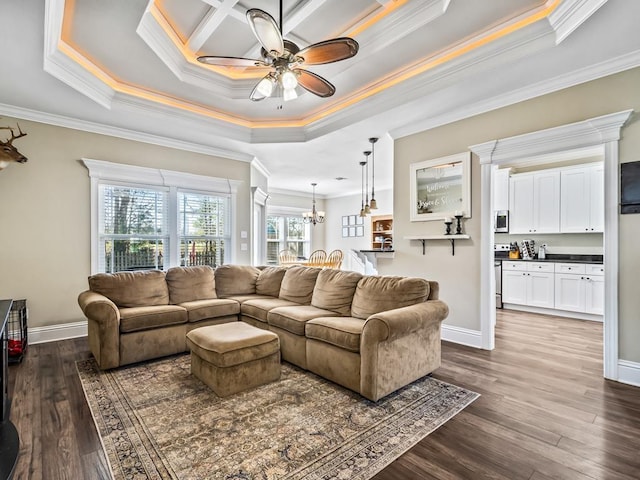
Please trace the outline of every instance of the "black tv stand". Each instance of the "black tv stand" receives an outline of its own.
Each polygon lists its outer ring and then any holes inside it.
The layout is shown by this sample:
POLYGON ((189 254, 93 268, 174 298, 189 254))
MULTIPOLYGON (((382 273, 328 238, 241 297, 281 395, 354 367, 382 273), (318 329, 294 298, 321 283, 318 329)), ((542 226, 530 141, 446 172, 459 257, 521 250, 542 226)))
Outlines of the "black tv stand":
POLYGON ((15 427, 9 419, 10 403, 6 393, 8 390, 8 362, 7 339, 7 322, 12 303, 12 300, 0 300, 0 340, 2 343, 2 373, 2 392, 0 392, 3 396, 2 414, 5 418, 0 418, 0 480, 7 480, 12 478, 18 457, 19 449, 19 436, 15 427))

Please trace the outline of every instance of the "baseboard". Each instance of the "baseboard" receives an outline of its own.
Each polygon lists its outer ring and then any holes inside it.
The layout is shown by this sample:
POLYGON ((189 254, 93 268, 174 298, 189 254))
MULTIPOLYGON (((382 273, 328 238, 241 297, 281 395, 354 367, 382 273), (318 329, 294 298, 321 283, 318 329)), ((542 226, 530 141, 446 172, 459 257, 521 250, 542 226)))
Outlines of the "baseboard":
POLYGON ((561 317, 600 322, 601 324, 603 321, 603 316, 599 315, 577 312, 566 311, 546 308, 522 305, 504 303, 502 307, 506 310, 513 310, 522 311, 530 313, 536 313, 561 317))
POLYGON ((461 327, 442 324, 441 329, 441 339, 447 341, 464 345, 476 348, 482 348, 482 341, 481 332, 478 330, 473 330, 461 327))
POLYGON ((622 383, 640 387, 640 363, 623 360, 618 360, 618 381, 622 383))
POLYGON ((60 324, 41 327, 36 327, 28 328, 28 344, 34 344, 43 343, 56 341, 80 337, 87 336, 87 320, 70 323, 60 324))

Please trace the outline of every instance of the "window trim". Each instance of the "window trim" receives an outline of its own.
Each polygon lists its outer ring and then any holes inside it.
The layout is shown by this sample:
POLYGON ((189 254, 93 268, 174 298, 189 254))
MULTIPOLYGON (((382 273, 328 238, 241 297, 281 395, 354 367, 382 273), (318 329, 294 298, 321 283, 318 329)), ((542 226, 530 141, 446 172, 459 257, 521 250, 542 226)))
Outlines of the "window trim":
MULTIPOLYGON (((268 221, 268 217, 274 216, 279 217, 303 217, 303 213, 307 211, 308 209, 297 207, 268 206, 265 218, 265 265, 269 262, 267 256, 268 252, 268 243, 276 243, 269 240, 266 232, 266 228, 268 221)), ((308 239, 301 242, 308 243, 309 250, 308 254, 312 254, 313 234, 313 229, 307 226, 309 234, 308 239)), ((278 243, 287 243, 287 238, 278 241, 278 243)), ((283 246, 280 244, 279 249, 283 246)))
MULTIPOLYGON (((86 158, 80 159, 88 170, 91 184, 90 196, 90 209, 91 275, 99 272, 99 210, 100 206, 99 195, 99 187, 101 183, 117 184, 143 187, 157 187, 169 189, 169 196, 168 215, 171 222, 176 222, 176 228, 169 228, 169 239, 170 245, 177 244, 178 233, 177 228, 177 194, 178 190, 230 196, 230 235, 229 262, 234 263, 236 259, 236 239, 237 191, 242 181, 154 168, 136 166, 86 158)), ((179 253, 176 249, 171 248, 169 263, 165 268, 172 266, 179 265, 179 253)))

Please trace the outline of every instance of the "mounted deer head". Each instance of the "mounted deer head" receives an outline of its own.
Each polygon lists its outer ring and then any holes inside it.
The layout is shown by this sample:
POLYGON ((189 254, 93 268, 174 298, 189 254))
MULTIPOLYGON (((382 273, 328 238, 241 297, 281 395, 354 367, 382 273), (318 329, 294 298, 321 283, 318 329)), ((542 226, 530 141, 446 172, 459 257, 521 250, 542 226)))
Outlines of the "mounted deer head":
POLYGON ((20 163, 25 163, 28 159, 17 150, 18 149, 11 144, 16 139, 26 136, 27 134, 22 132, 18 124, 17 123, 18 135, 16 135, 14 129, 11 127, 0 127, 2 129, 10 130, 12 136, 6 142, 0 141, 0 170, 4 169, 12 161, 20 163))

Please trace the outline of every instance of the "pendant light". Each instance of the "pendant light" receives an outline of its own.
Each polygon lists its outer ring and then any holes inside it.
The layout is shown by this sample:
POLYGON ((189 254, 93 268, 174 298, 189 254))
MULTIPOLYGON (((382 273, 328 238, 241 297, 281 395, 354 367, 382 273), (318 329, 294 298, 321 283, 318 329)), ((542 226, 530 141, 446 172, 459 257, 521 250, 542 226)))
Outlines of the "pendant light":
POLYGON ((368 139, 371 144, 372 174, 372 182, 371 199, 369 205, 371 210, 377 209, 377 202, 375 198, 375 153, 374 146, 378 139, 377 137, 372 137, 368 139))
POLYGON ((361 168, 361 209, 359 215, 361 217, 366 217, 365 209, 364 196, 364 167, 366 163, 366 162, 363 161, 359 162, 361 168))
POLYGON ((368 181, 368 160, 369 156, 371 153, 371 151, 364 151, 363 154, 364 154, 366 159, 365 162, 365 196, 364 213, 367 215, 371 213, 370 208, 369 202, 368 181))

